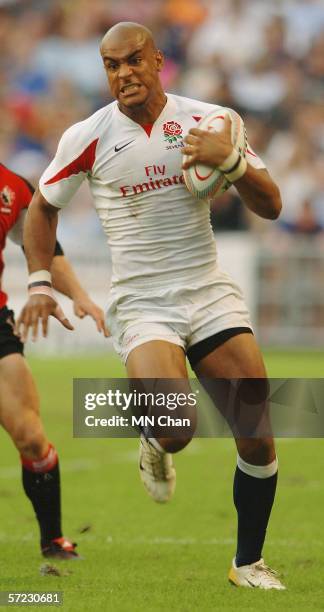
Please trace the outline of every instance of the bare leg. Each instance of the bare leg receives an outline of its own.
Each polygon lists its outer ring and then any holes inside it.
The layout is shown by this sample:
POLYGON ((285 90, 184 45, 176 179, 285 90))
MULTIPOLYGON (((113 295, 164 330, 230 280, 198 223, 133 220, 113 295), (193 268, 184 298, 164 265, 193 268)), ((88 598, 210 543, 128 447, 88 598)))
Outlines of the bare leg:
POLYGON ((5 430, 8 432, 20 454, 27 458, 36 460, 44 457, 48 449, 49 443, 45 435, 43 427, 40 419, 39 408, 39 399, 35 384, 29 369, 23 357, 19 354, 13 354, 0 359, 0 421, 5 430))
MULTIPOLYGON (((195 371, 199 379, 215 379, 219 378, 226 379, 257 379, 255 388, 257 393, 262 395, 258 381, 262 379, 266 380, 267 376, 261 353, 253 335, 249 334, 242 334, 232 338, 201 360, 196 366, 195 371)), ((270 436, 263 438, 236 438, 236 443, 239 454, 245 461, 257 465, 266 465, 272 462, 275 458, 275 448, 273 438, 270 436)), ((252 388, 248 393, 250 396, 253 392, 253 383, 252 388)), ((257 405, 261 404, 261 399, 256 401, 257 405)), ((266 410, 266 402, 264 402, 264 410, 266 410)), ((223 412, 221 405, 219 409, 223 412)), ((259 418, 259 411, 256 417, 259 418)), ((245 394, 243 389, 242 393, 245 394)))
MULTIPOLYGON (((190 390, 186 365, 185 355, 181 347, 166 341, 155 340, 145 343, 134 349, 129 356, 126 365, 128 375, 131 380, 133 385, 145 385, 145 379, 156 379, 154 386, 154 393, 163 390, 164 394, 171 393, 183 393, 188 394, 190 390)), ((163 449, 169 452, 176 452, 180 450, 189 443, 194 433, 196 426, 196 412, 191 406, 177 407, 177 415, 187 415, 191 421, 191 428, 185 432, 180 431, 169 437, 165 437, 165 433, 161 435, 161 428, 156 427, 154 437, 158 438, 159 443, 163 449)), ((149 413, 154 414, 154 410, 151 408, 149 413)), ((150 388, 154 385, 151 381, 150 388)))
MULTIPOLYGON (((46 437, 39 414, 39 400, 35 384, 29 369, 22 355, 16 353, 3 357, 0 361, 0 422, 12 439, 21 457, 23 486, 26 494, 33 506, 40 528, 42 550, 51 545, 52 540, 62 537, 61 526, 60 477, 57 453, 46 437)), ((63 550, 62 554, 67 558, 69 554, 75 556, 74 551, 63 550)))
MULTIPOLYGON (((260 560, 267 527, 274 499, 277 480, 277 463, 272 435, 264 437, 246 437, 236 436, 236 442, 238 453, 238 462, 234 479, 234 501, 238 516, 238 540, 236 556, 236 567, 252 564, 260 560)), ((242 380, 241 398, 239 392, 237 401, 244 406, 244 401, 248 398, 249 408, 246 418, 249 427, 251 423, 257 427, 261 418, 267 418, 266 385, 261 384, 266 377, 266 373, 262 357, 254 338, 251 334, 242 334, 233 337, 204 358, 197 364, 195 371, 206 387, 213 389, 213 383, 209 386, 206 379, 250 379, 246 381, 242 380), (253 392, 253 385, 251 379, 257 379, 255 390, 256 400, 254 405, 253 392)), ((222 393, 213 397, 222 413, 226 415, 226 406, 222 404, 222 399, 226 398, 226 385, 231 383, 225 380, 222 384, 222 393)))

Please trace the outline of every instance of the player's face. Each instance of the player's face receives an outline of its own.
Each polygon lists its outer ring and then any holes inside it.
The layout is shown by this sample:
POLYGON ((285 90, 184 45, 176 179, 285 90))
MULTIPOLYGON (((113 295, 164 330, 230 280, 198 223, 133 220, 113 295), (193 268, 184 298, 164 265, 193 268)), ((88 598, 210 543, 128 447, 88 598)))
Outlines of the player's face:
POLYGON ((137 36, 133 39, 129 39, 118 44, 114 43, 107 43, 102 46, 101 52, 112 95, 119 101, 120 105, 128 108, 144 106, 156 88, 160 89, 159 73, 163 64, 163 57, 160 51, 155 50, 149 41, 144 41, 137 36))

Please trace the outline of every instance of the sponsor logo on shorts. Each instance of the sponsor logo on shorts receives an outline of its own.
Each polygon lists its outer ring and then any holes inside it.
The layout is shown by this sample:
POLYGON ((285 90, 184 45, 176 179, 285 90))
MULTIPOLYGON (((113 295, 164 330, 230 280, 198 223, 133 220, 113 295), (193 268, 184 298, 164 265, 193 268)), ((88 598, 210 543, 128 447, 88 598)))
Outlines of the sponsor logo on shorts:
POLYGON ((139 338, 140 334, 133 334, 133 335, 126 337, 125 336, 124 343, 125 347, 127 347, 138 338, 139 338))

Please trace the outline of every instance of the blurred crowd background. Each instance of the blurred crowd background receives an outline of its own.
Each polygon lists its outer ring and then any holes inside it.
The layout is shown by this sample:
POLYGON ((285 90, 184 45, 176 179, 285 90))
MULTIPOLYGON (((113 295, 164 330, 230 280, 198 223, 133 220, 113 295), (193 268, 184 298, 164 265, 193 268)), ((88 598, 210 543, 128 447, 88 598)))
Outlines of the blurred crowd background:
MULTIPOLYGON (((289 253, 289 242, 299 240, 299 246, 312 239, 324 259, 324 227, 324 0, 0 0, 0 111, 1 115, 0 160, 35 183, 55 152, 59 137, 69 125, 87 116, 110 101, 98 47, 102 36, 117 21, 138 21, 148 26, 166 57, 162 78, 167 91, 235 108, 245 119, 250 143, 265 162, 281 189, 284 206, 280 219, 274 223, 265 223, 247 213, 232 189, 212 205, 212 223, 216 232, 237 230, 260 236, 263 243, 282 257, 289 253)), ((78 228, 99 241, 100 230, 92 211, 88 190, 82 188, 77 197, 78 205, 63 214, 63 230, 68 238, 78 228)), ((275 286, 280 274, 265 262, 264 279, 275 286)), ((266 321, 277 315, 265 304, 264 316, 266 321)), ((324 297, 315 319, 324 321, 324 297)), ((281 286, 286 281, 281 273, 281 286)))

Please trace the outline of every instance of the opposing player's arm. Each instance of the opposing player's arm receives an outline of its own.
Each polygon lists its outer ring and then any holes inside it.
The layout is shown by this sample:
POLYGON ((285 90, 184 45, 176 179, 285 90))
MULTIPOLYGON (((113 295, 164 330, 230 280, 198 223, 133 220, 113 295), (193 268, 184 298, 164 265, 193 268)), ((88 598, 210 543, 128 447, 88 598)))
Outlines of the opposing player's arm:
MULTIPOLYGON (((229 176, 248 208, 261 217, 269 219, 275 219, 279 216, 282 206, 280 193, 279 189, 265 168, 256 168, 242 158, 241 163, 236 154, 234 168, 229 176)), ((197 162, 203 163, 222 170, 227 160, 231 160, 234 151, 231 138, 231 120, 226 116, 224 122, 224 129, 218 133, 201 130, 197 128, 192 128, 185 140, 186 145, 181 152, 190 157, 182 164, 185 170, 197 162)))
POLYGON ((103 332, 105 337, 109 337, 109 332, 105 324, 104 311, 94 303, 90 298, 88 294, 81 285, 69 261, 63 256, 54 256, 51 268, 52 280, 54 289, 67 296, 73 301, 73 309, 76 316, 83 318, 88 315, 92 317, 95 322, 99 333, 103 332))

